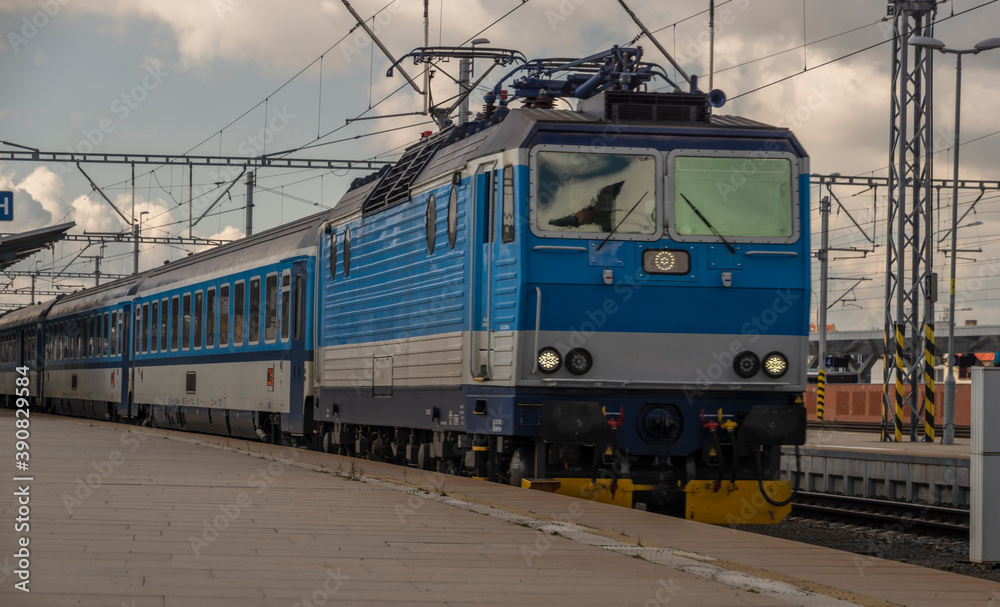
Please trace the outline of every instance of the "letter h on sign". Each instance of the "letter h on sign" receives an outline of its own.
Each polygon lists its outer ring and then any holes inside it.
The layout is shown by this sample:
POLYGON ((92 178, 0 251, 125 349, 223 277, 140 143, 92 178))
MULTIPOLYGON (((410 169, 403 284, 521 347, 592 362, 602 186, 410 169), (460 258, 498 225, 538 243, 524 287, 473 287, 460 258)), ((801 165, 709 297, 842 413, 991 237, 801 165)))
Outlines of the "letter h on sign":
POLYGON ((13 221, 13 193, 11 192, 4 191, 0 193, 0 221, 13 221))

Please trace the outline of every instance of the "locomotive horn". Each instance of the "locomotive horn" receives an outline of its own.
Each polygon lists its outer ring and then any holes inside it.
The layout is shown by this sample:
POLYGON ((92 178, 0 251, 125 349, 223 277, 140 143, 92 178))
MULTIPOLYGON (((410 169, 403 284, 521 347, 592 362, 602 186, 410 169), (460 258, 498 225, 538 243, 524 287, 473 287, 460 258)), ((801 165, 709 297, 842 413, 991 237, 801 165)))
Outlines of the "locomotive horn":
POLYGON ((710 92, 708 96, 708 100, 711 106, 718 108, 722 107, 726 101, 726 96, 724 92, 718 89, 715 89, 710 92))

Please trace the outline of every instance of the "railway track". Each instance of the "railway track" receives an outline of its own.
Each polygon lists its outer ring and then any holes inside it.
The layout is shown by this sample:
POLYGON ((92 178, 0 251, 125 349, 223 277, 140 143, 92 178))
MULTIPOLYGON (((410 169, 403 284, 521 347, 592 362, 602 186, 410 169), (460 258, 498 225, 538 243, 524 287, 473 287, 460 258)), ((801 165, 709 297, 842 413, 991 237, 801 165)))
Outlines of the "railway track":
MULTIPOLYGON (((881 422, 816 421, 812 419, 806 423, 809 429, 820 429, 838 431, 876 433, 880 432, 881 422)), ((955 438, 970 438, 970 426, 955 426, 955 438)), ((909 423, 904 424, 904 436, 909 437, 909 423)), ((943 429, 936 426, 936 435, 939 437, 943 435, 943 429)))
POLYGON ((799 492, 792 507, 794 515, 825 520, 848 520, 853 523, 885 528, 906 533, 933 534, 967 538, 969 531, 969 511, 964 509, 829 494, 806 492, 799 492))

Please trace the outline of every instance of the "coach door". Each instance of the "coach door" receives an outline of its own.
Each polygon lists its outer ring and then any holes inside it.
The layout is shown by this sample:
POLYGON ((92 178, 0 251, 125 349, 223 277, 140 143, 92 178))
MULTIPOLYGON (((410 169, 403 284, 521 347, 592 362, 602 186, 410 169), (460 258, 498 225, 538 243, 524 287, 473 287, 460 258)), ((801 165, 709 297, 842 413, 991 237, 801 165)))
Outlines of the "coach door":
POLYGON ((136 412, 130 396, 132 391, 132 366, 130 362, 133 345, 130 338, 131 332, 131 304, 125 304, 119 312, 117 323, 118 345, 118 354, 120 358, 120 366, 115 378, 119 383, 120 399, 117 409, 119 417, 134 417, 136 412))
POLYGON ((294 261, 292 269, 290 303, 291 310, 290 319, 290 354, 289 414, 282 417, 288 421, 282 425, 284 431, 297 434, 309 431, 312 418, 312 407, 306 407, 304 402, 305 376, 305 348, 307 320, 306 291, 307 270, 305 261, 294 261))

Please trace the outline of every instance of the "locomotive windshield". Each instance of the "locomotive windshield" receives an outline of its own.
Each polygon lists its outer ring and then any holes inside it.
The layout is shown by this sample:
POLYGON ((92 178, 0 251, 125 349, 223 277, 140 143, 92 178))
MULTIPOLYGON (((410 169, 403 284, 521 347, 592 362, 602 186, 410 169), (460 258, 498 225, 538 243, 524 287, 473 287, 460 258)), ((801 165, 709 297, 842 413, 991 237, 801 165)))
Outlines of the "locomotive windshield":
POLYGON ((791 164, 787 158, 678 156, 673 159, 674 220, 671 231, 682 240, 698 240, 722 237, 734 237, 739 240, 789 239, 794 236, 794 223, 791 164))
POLYGON ((656 199, 656 161, 653 155, 636 155, 550 151, 541 151, 536 154, 535 174, 537 179, 535 227, 541 232, 588 233, 612 233, 619 235, 654 235, 658 227, 656 199))

